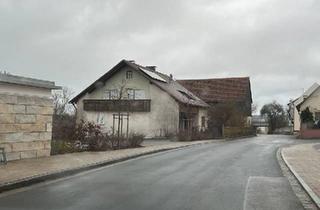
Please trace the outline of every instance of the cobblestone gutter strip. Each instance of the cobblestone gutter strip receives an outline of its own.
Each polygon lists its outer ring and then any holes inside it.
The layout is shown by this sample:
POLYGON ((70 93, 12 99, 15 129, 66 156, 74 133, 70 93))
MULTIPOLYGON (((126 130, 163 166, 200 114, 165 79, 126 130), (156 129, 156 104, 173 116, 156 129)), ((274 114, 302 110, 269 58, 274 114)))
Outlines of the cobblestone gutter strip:
POLYGON ((282 152, 283 148, 279 148, 277 152, 277 158, 283 173, 288 179, 295 193, 302 203, 306 210, 319 210, 320 208, 320 199, 313 191, 305 182, 293 168, 285 158, 282 152))
POLYGON ((158 153, 171 150, 177 150, 182 149, 188 147, 218 142, 220 141, 205 141, 197 143, 192 143, 185 145, 180 145, 174 146, 170 145, 167 147, 162 148, 158 148, 151 150, 125 156, 114 159, 105 160, 88 164, 73 168, 61 170, 58 170, 53 172, 37 174, 33 176, 25 177, 24 178, 15 180, 11 182, 0 184, 0 193, 11 190, 19 188, 28 186, 42 182, 50 180, 58 179, 64 177, 73 175, 78 173, 97 168, 113 164, 135 158, 151 154, 158 153))

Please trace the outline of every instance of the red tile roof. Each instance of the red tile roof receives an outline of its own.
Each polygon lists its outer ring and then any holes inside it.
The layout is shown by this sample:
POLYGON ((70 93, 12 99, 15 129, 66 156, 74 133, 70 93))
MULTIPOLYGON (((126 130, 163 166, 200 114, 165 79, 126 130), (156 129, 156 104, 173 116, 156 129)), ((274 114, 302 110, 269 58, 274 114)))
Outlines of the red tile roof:
POLYGON ((238 78, 228 78, 210 79, 188 80, 177 80, 179 83, 196 95, 203 100, 208 103, 227 102, 235 102, 248 101, 252 103, 251 89, 250 84, 250 77, 240 77, 238 78))

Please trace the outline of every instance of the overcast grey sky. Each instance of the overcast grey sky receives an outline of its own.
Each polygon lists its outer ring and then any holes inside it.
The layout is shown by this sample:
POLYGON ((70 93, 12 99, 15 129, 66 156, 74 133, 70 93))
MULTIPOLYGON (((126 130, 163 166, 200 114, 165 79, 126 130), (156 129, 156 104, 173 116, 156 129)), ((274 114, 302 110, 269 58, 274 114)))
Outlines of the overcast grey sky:
POLYGON ((132 59, 144 65, 157 65, 159 71, 173 74, 176 79, 250 76, 254 102, 260 106, 275 99, 284 104, 291 98, 296 97, 320 78, 320 0, 147 0, 124 0, 84 1, 80 0, 68 1, 29 1, 0 0, 0 69, 15 74, 51 80, 62 86, 67 86, 78 92, 99 77, 122 59, 132 59))

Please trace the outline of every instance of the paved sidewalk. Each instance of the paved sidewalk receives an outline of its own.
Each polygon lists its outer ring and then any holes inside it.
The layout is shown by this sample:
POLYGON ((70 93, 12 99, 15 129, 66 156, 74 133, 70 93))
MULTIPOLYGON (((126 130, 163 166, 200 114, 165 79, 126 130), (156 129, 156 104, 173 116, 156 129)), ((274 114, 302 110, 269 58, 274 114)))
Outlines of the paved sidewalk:
POLYGON ((316 144, 306 144, 296 145, 282 149, 281 153, 284 160, 292 172, 296 177, 300 183, 302 185, 318 206, 320 209, 320 144, 318 143, 316 144))
POLYGON ((94 167, 92 166, 100 166, 119 161, 143 155, 157 152, 167 150, 184 147, 201 144, 220 142, 216 140, 207 140, 205 141, 181 142, 170 142, 158 144, 157 142, 149 143, 143 147, 139 148, 118 150, 102 152, 86 152, 66 154, 36 159, 27 159, 9 162, 7 165, 0 165, 0 192, 6 190, 16 187, 9 187, 17 184, 34 180, 54 174, 63 174, 64 172, 73 171, 81 169, 89 169, 94 167))

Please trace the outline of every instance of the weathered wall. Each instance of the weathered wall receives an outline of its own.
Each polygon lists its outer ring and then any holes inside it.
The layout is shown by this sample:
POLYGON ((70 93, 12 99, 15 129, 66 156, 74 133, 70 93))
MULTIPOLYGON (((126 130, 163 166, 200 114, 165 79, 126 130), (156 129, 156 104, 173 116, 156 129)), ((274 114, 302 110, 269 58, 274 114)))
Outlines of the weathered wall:
MULTIPOLYGON (((41 97, 31 92, 33 95, 21 95, 9 93, 0 93, 0 147, 4 147, 7 154, 7 159, 12 160, 48 156, 50 155, 51 141, 52 116, 53 110, 52 100, 47 97, 41 97)), ((50 95, 50 90, 45 93, 44 92, 40 95, 50 95)))

